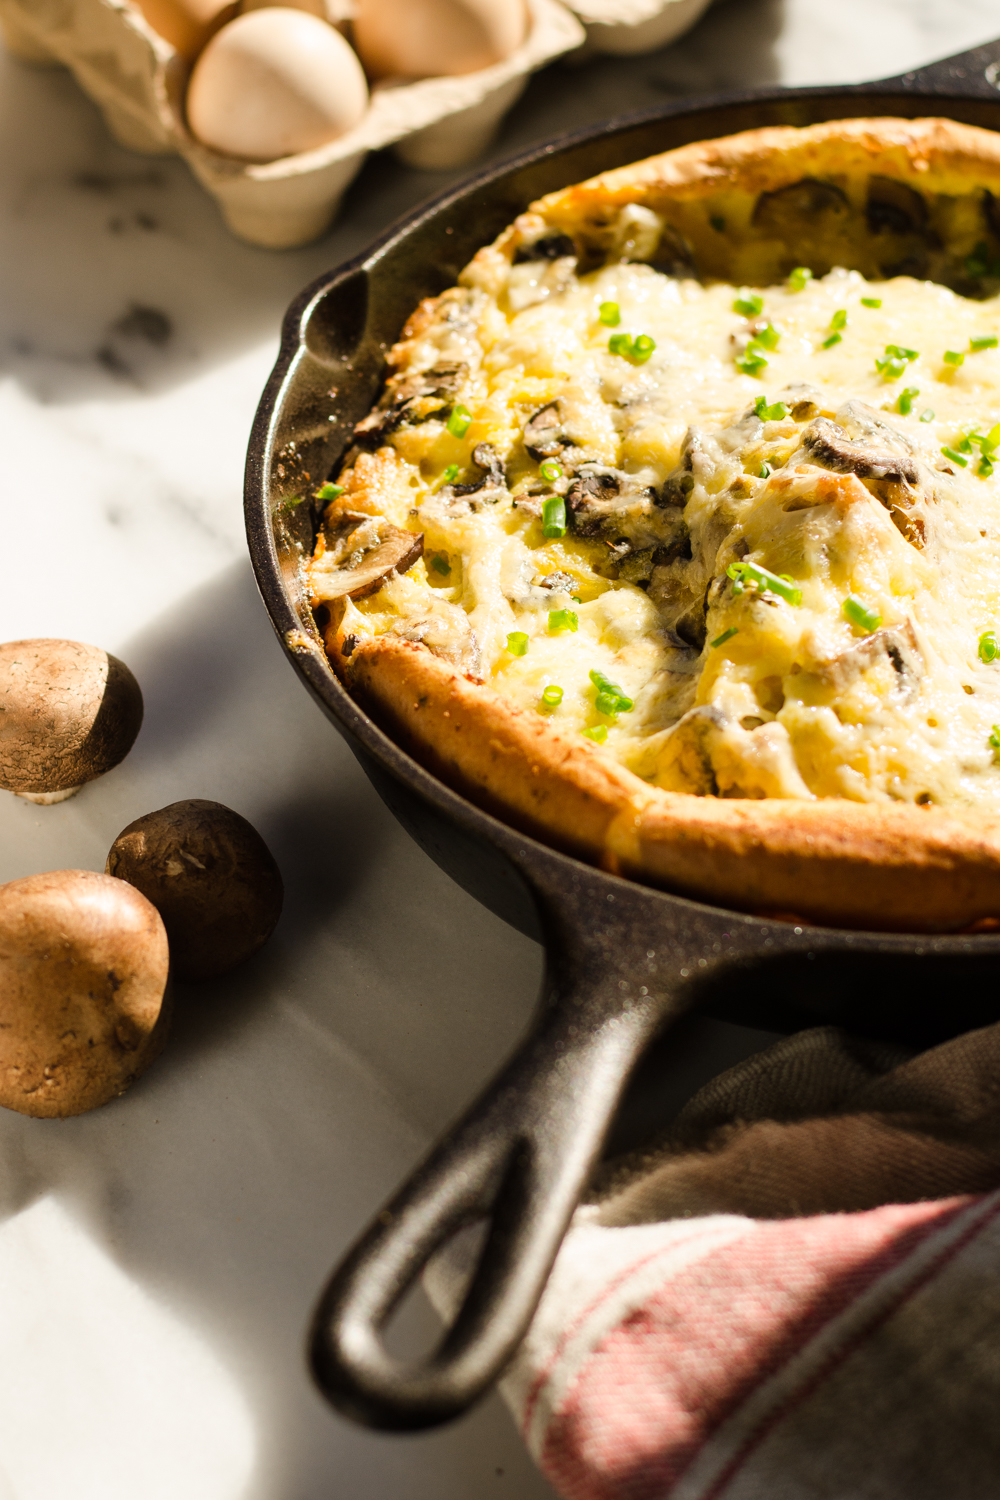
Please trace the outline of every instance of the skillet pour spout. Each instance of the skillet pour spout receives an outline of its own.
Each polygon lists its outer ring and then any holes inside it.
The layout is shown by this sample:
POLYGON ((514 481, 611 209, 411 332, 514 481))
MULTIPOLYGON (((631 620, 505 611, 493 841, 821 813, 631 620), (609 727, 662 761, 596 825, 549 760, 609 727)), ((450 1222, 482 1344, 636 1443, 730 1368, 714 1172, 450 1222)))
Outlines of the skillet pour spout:
POLYGON ((405 753, 347 694, 330 668, 302 586, 302 560, 311 550, 316 519, 297 499, 309 474, 330 474, 378 394, 387 348, 418 301, 453 283, 462 265, 534 199, 576 180, 684 144, 770 124, 808 124, 849 116, 942 114, 991 129, 1000 128, 1000 41, 905 75, 869 85, 736 94, 619 120, 534 149, 442 196, 394 226, 366 255, 321 279, 296 299, 285 321, 282 348, 253 428, 246 472, 246 528, 258 583, 277 635, 306 685, 351 746, 381 796, 434 860, 497 914, 546 943, 547 970, 537 1024, 520 1050, 387 1205, 334 1273, 318 1306, 311 1334, 311 1363, 318 1385, 337 1408, 373 1428, 415 1430, 455 1418, 503 1373, 531 1321, 566 1228, 599 1154, 629 1078, 650 1041, 693 1005, 730 1020, 779 1030, 829 1022, 869 1036, 924 1046, 1000 1018, 998 935, 920 937, 834 931, 727 912, 606 874, 526 837, 458 795, 405 753), (391 1315, 432 1256, 466 1225, 484 1222, 487 1231, 458 1315, 428 1358, 405 1365, 387 1351, 383 1336, 391 1315))

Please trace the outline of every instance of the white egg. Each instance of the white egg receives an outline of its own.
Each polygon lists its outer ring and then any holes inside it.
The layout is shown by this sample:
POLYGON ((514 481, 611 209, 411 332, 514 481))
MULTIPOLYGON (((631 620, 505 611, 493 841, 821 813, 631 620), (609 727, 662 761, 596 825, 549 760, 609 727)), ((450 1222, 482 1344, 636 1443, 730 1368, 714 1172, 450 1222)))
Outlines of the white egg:
POLYGON ((525 0, 359 0, 353 23, 355 44, 369 77, 426 77, 474 72, 509 57, 524 40, 527 23, 525 0))
POLYGON ((137 6, 152 29, 186 58, 192 60, 198 55, 214 32, 237 14, 239 0, 136 0, 137 6))
POLYGON ((249 161, 265 162, 315 149, 351 129, 364 115, 368 98, 367 84, 358 58, 343 37, 327 23, 297 9, 270 7, 239 16, 212 38, 193 69, 187 97, 187 121, 196 139, 221 154, 249 161))

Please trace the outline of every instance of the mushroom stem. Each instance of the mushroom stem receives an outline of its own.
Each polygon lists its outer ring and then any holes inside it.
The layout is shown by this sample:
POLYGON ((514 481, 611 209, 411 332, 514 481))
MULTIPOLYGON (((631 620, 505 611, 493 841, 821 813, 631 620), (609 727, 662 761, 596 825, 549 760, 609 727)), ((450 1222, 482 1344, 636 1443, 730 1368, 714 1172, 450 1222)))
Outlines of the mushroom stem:
POLYGON ((81 791, 83 783, 75 786, 51 792, 36 793, 26 792, 14 792, 13 795, 32 804, 46 806, 60 803, 71 798, 81 791))

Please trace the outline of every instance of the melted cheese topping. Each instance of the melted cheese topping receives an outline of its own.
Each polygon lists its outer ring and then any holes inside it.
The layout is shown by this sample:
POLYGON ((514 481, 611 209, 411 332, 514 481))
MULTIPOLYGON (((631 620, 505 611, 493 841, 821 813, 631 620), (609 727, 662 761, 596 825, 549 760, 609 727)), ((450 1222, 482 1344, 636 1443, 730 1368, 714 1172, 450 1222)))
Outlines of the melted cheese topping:
POLYGON ((907 276, 872 284, 839 269, 797 291, 788 286, 751 289, 763 312, 750 319, 733 308, 748 289, 679 279, 632 261, 578 277, 572 258, 507 263, 480 257, 405 348, 405 375, 461 363, 459 395, 433 415, 395 426, 377 453, 358 456, 345 479, 344 506, 383 513, 424 537, 423 560, 347 610, 352 632, 398 630, 490 681, 514 702, 546 713, 565 731, 606 733, 603 749, 655 785, 728 796, 822 797, 997 805, 1000 774, 989 738, 1000 715, 1000 667, 978 658, 981 633, 1000 626, 1000 486, 968 433, 987 434, 1000 419, 1000 347, 971 351, 971 341, 1000 336, 1000 298, 977 302, 907 276), (598 712, 593 671, 611 680, 634 707, 615 715, 598 712), (656 349, 645 362, 608 350, 613 334, 649 335, 656 349), (568 506, 566 535, 544 535, 541 504, 556 495, 568 506), (504 467, 478 489, 483 443, 504 467), (763 327, 756 376, 736 364, 763 327), (472 415, 466 431, 445 421, 457 399, 472 415), (783 597, 745 565, 791 580, 783 597), (900 368, 877 369, 889 344, 906 351, 900 368), (604 303, 618 304, 620 324, 601 322, 604 303), (512 631, 528 637, 523 655, 507 649, 512 631), (861 605, 863 624, 844 616, 848 598, 861 605), (561 687, 558 706, 545 707, 543 690, 561 687), (541 468, 546 447, 560 471, 541 468))

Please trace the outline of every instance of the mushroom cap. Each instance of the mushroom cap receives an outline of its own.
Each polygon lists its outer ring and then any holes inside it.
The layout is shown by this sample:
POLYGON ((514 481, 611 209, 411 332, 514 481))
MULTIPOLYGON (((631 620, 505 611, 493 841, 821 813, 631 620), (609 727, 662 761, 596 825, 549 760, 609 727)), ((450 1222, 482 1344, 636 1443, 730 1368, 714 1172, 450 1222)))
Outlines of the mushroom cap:
POLYGON ((58 639, 33 639, 0 644, 0 786, 14 792, 47 793, 78 786, 107 773, 125 757, 135 740, 143 719, 143 697, 134 676, 121 661, 96 646, 58 639))
POLYGON ((135 820, 118 835, 107 857, 107 872, 131 883, 156 906, 165 924, 170 944, 172 973, 183 980, 199 980, 221 976, 249 957, 268 940, 282 909, 283 887, 278 867, 262 838, 246 819, 218 802, 194 799, 174 803, 135 820))
POLYGON ((152 904, 126 883, 92 871, 66 870, 31 876, 0 886, 0 990, 3 1024, 0 1028, 0 1105, 34 1117, 63 1117, 88 1111, 121 1094, 161 1051, 168 1024, 167 988, 169 956, 164 925, 152 904))

